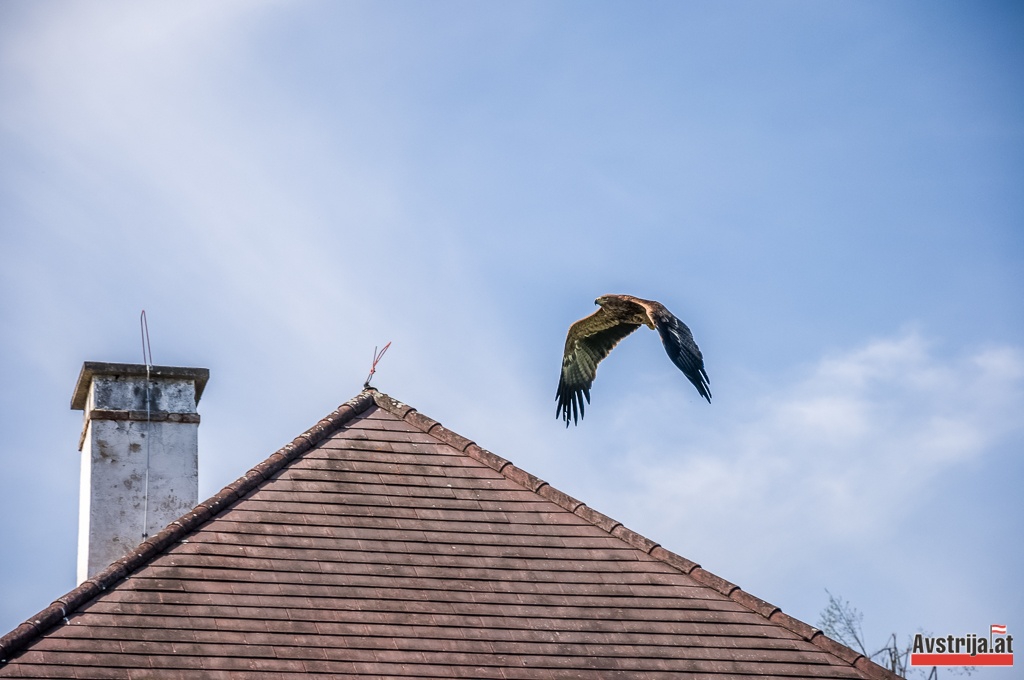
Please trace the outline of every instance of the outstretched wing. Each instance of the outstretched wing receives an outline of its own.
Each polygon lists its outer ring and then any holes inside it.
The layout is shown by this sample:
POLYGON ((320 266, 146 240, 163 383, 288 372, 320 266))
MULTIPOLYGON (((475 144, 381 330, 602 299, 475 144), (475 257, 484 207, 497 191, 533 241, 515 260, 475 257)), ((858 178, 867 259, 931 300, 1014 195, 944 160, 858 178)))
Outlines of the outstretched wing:
POLYGON ((584 415, 584 396, 590 402, 590 388, 595 378, 598 363, 606 357, 618 342, 638 328, 639 324, 621 322, 602 307, 593 314, 574 323, 568 331, 562 363, 560 378, 556 394, 557 402, 556 414, 561 414, 568 428, 571 419, 575 424, 584 415))
POLYGON ((648 309, 648 313, 661 337, 667 353, 670 358, 696 388, 700 395, 710 403, 711 395, 709 388, 709 379, 705 370, 702 354, 695 341, 689 328, 680 320, 659 303, 651 303, 648 309))

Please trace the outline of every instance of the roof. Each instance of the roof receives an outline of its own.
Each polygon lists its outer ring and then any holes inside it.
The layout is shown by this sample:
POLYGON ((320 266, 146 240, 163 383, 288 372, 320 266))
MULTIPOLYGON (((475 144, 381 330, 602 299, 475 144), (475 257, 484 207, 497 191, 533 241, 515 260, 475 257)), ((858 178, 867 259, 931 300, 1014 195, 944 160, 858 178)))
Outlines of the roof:
POLYGON ((897 676, 787 614, 635 532, 386 395, 369 388, 230 485, 0 640, 0 677, 217 678, 244 672, 248 677, 341 676, 465 678, 659 678, 685 673, 694 677, 847 678, 891 679, 897 676))

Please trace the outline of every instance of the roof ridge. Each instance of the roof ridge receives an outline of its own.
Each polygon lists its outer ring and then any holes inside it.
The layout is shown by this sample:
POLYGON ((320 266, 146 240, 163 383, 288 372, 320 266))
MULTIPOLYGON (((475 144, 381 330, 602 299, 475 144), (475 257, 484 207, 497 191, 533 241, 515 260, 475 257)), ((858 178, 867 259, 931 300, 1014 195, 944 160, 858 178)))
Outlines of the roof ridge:
POLYGON ((365 389, 360 394, 342 404, 303 433, 255 466, 242 476, 168 525, 163 530, 141 543, 137 547, 42 610, 0 638, 0 664, 67 618, 71 614, 109 588, 129 576, 183 537, 215 517, 227 507, 269 478, 294 459, 312 449, 337 430, 373 405, 375 401, 370 391, 365 389))
POLYGON ((370 386, 342 404, 292 441, 279 449, 239 478, 171 523, 167 527, 0 638, 0 665, 103 592, 129 576, 189 533, 197 529, 299 456, 314 448, 345 424, 375 405, 431 436, 495 470, 506 478, 539 495, 658 560, 674 568, 859 670, 873 680, 901 680, 899 676, 845 645, 828 637, 820 630, 784 613, 780 608, 752 595, 694 562, 668 550, 610 517, 592 508, 472 441, 447 428, 413 408, 370 386))
POLYGON ((545 498, 654 558, 678 570, 777 625, 855 668, 874 680, 904 680, 900 676, 873 661, 865 655, 829 637, 821 630, 783 612, 781 608, 751 594, 734 584, 705 569, 698 564, 667 549, 610 517, 590 507, 539 478, 516 466, 508 460, 480 446, 413 408, 370 386, 363 394, 369 393, 376 405, 431 436, 495 470, 506 478, 545 498))

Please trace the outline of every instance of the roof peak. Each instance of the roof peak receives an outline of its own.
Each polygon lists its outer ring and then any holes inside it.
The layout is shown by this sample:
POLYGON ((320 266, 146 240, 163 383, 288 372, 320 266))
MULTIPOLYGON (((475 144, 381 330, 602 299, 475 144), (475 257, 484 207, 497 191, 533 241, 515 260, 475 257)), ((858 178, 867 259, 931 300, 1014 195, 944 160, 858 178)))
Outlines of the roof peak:
POLYGON ((879 680, 889 680, 899 677, 855 651, 829 638, 820 630, 784 613, 780 608, 752 595, 694 562, 671 551, 520 468, 509 461, 451 430, 406 404, 372 387, 365 387, 359 394, 342 404, 307 430, 236 480, 93 577, 87 580, 0 639, 0 663, 43 635, 94 598, 132 574, 268 480, 294 460, 317 447, 344 426, 375 406, 444 444, 490 468, 512 482, 536 494, 736 603, 859 670, 865 676, 879 680))

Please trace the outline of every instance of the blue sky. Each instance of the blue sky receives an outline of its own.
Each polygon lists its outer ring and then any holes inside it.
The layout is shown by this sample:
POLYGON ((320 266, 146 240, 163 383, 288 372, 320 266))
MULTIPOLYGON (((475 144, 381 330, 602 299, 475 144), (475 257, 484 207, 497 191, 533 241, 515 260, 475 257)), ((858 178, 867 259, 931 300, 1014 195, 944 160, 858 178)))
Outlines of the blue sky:
POLYGON ((374 377, 376 386, 664 545, 813 625, 832 590, 864 611, 867 636, 880 646, 890 632, 976 633, 995 621, 1024 631, 1022 513, 1024 373, 1024 10, 1011 2, 414 3, 396 2, 0 3, 0 457, 0 629, 9 630, 75 585, 79 414, 67 408, 82 361, 141 362, 138 314, 147 309, 155 363, 210 368, 211 380, 202 401, 200 496, 210 496, 361 389, 374 346, 394 342, 374 377), (567 431, 554 417, 554 392, 566 328, 607 292, 659 299, 690 325, 706 359, 715 401, 706 405, 666 358, 656 334, 640 329, 601 366, 585 421, 567 431))

